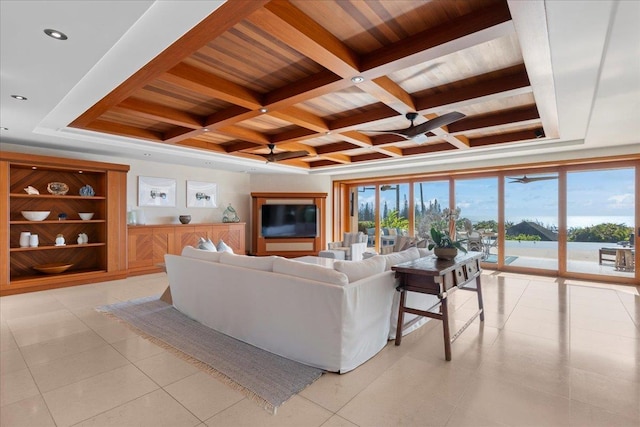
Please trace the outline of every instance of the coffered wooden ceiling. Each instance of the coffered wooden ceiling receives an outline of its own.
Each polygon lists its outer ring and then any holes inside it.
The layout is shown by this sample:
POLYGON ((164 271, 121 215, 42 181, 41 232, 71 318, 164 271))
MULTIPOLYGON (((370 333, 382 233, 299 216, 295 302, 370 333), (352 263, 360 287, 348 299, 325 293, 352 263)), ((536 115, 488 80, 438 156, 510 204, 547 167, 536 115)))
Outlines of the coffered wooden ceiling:
POLYGON ((508 5, 504 0, 385 1, 329 0, 230 0, 79 117, 70 126, 88 130, 204 150, 264 162, 268 143, 276 144, 275 152, 306 150, 309 155, 281 163, 312 170, 363 162, 381 162, 398 157, 423 156, 445 151, 481 150, 485 147, 536 140, 543 128, 508 5), (398 136, 374 134, 366 130, 407 128, 410 124, 403 114, 419 112, 417 124, 456 110, 466 115, 464 119, 429 132, 425 142, 408 141, 398 136), (361 75, 365 81, 356 84, 350 79, 361 75))

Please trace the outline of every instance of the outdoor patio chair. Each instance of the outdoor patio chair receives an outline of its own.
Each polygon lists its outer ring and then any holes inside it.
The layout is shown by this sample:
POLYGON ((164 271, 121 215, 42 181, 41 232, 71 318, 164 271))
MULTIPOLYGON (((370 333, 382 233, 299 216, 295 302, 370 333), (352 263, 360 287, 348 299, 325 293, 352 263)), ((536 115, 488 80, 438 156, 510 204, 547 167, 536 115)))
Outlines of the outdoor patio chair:
POLYGON ((345 232, 342 241, 336 242, 328 242, 328 251, 340 251, 344 252, 344 259, 356 261, 363 259, 363 253, 366 251, 367 247, 368 236, 362 232, 352 233, 345 232))

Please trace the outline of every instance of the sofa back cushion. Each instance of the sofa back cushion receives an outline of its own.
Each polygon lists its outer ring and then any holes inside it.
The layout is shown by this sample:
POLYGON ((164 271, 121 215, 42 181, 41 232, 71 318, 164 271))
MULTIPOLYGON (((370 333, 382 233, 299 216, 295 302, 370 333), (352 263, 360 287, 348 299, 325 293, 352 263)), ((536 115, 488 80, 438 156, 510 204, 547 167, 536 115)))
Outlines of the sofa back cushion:
POLYGON ((256 270, 264 271, 273 272, 273 264, 275 256, 260 257, 241 255, 237 255, 223 251, 220 256, 220 263, 256 270))
POLYGON ((215 262, 219 262, 220 257, 222 253, 220 252, 214 252, 206 250, 197 249, 191 246, 185 246, 182 251, 182 256, 208 261, 215 262))
POLYGON ((273 272, 326 283, 337 285, 348 285, 348 279, 345 274, 323 266, 305 263, 278 257, 273 262, 273 272))
POLYGON ((197 249, 204 250, 215 252, 217 251, 217 249, 214 243, 209 239, 205 239, 204 237, 200 237, 197 247, 197 249))
POLYGON ((339 272, 346 274, 350 283, 384 272, 386 265, 385 258, 379 255, 360 261, 338 261, 334 262, 334 269, 339 272))
POLYGON ((399 252, 393 252, 386 255, 381 255, 385 258, 386 264, 386 270, 390 270, 392 266, 405 262, 410 261, 417 259, 421 257, 420 253, 417 248, 413 247, 406 250, 399 252))

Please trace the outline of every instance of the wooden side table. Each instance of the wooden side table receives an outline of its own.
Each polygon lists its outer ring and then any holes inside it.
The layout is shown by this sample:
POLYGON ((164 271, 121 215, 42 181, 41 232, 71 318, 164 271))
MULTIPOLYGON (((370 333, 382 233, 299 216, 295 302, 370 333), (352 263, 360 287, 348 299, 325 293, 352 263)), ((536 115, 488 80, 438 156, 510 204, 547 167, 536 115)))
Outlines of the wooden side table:
POLYGON ((400 345, 402 338, 402 326, 404 322, 404 313, 410 313, 443 321, 443 329, 445 356, 446 361, 451 361, 451 344, 473 321, 476 317, 480 316, 480 320, 484 321, 483 303, 480 274, 481 274, 480 261, 483 253, 477 252, 470 252, 466 254, 457 256, 453 261, 438 260, 435 255, 396 265, 392 267, 400 281, 398 289, 401 293, 395 345, 400 345), (477 293, 479 309, 453 336, 450 335, 449 322, 448 295, 457 289, 473 291, 477 293), (406 307, 406 292, 416 292, 434 295, 438 297, 439 301, 427 311, 406 307), (440 307, 438 312, 430 311, 436 307, 440 307), (475 287, 471 286, 475 282, 475 287))

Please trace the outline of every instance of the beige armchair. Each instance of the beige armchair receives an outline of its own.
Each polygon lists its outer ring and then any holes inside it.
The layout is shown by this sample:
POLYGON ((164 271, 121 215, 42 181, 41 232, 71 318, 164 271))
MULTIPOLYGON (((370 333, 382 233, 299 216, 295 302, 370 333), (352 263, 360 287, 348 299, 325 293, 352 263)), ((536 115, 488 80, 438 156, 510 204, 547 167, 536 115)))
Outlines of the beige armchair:
POLYGON ((344 252, 344 259, 347 260, 357 261, 363 259, 363 255, 367 248, 368 236, 362 232, 354 233, 349 233, 345 232, 342 241, 328 243, 328 251, 340 251, 344 252))

